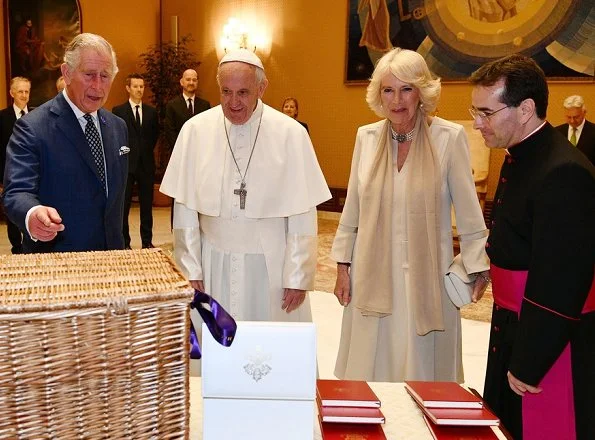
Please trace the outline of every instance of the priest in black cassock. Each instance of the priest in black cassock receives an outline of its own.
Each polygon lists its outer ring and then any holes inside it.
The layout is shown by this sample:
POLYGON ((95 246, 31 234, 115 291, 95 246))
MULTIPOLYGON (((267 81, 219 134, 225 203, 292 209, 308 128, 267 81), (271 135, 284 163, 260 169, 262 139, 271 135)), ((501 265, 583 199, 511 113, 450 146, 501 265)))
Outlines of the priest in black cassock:
POLYGON ((471 114, 488 147, 503 148, 507 151, 495 197, 490 236, 486 246, 491 262, 494 301, 484 396, 486 403, 492 408, 515 439, 595 439, 595 289, 593 283, 595 257, 595 168, 565 137, 545 120, 548 101, 548 86, 543 72, 533 60, 520 55, 513 55, 485 64, 469 78, 473 86, 471 114))

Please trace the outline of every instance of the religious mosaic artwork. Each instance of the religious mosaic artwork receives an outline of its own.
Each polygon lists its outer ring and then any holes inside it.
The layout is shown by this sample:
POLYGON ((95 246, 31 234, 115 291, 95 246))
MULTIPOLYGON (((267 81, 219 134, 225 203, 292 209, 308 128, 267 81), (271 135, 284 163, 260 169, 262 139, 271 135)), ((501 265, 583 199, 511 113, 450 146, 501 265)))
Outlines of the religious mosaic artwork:
POLYGON ((423 55, 432 71, 445 80, 464 80, 483 63, 514 53, 522 53, 535 59, 544 70, 549 79, 594 81, 595 63, 595 2, 591 0, 348 0, 348 34, 345 83, 365 83, 371 75, 375 62, 387 51, 394 47, 399 47, 415 50, 423 55))
POLYGON ((32 85, 29 106, 36 107, 56 95, 56 80, 61 76, 60 67, 63 61, 65 47, 74 36, 82 32, 80 8, 78 0, 4 0, 4 10, 8 25, 6 30, 9 62, 7 68, 7 77, 24 76, 31 80, 32 85))

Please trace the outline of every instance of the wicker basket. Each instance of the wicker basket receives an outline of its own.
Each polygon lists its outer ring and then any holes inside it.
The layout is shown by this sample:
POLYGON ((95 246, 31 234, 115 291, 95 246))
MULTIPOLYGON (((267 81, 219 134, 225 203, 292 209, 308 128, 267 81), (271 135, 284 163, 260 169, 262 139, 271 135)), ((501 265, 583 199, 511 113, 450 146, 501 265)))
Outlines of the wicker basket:
POLYGON ((159 249, 142 250, 0 256, 0 439, 183 439, 189 436, 189 399, 188 376, 189 304, 193 291, 169 258, 159 249))

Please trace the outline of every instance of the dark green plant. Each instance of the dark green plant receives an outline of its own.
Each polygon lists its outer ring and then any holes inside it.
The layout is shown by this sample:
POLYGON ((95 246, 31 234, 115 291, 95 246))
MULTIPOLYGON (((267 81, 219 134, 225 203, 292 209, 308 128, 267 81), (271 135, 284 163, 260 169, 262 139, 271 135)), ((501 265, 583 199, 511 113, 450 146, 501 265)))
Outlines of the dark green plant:
POLYGON ((144 70, 143 75, 145 85, 152 93, 151 102, 156 108, 158 115, 161 135, 157 146, 158 150, 156 168, 156 177, 158 182, 163 175, 171 154, 170 146, 166 145, 163 134, 163 127, 167 102, 181 93, 180 80, 183 72, 187 69, 197 69, 200 64, 196 53, 189 49, 189 43, 193 41, 191 34, 181 37, 177 45, 172 42, 163 42, 151 46, 144 52, 140 54, 140 67, 144 70))

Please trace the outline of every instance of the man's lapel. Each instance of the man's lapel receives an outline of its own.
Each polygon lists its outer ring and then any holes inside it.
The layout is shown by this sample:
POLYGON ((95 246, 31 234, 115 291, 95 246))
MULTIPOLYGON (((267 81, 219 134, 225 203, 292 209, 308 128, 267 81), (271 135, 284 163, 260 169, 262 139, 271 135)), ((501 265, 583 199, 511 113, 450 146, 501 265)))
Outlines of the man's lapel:
POLYGON ((96 176, 100 185, 100 177, 92 155, 90 147, 87 141, 82 128, 74 113, 65 99, 62 94, 58 94, 54 99, 52 106, 51 111, 58 116, 57 126, 62 132, 66 140, 71 144, 74 149, 80 156, 84 162, 96 176))
POLYGON ((127 155, 120 154, 120 148, 126 145, 118 145, 117 138, 118 140, 117 131, 115 125, 115 121, 106 119, 106 111, 103 109, 99 109, 98 114, 99 122, 103 144, 106 164, 107 174, 108 191, 110 200, 115 195, 122 184, 121 180, 122 172, 122 166, 127 165, 127 155))
POLYGON ((187 118, 189 117, 188 105, 183 95, 182 96, 178 96, 179 99, 178 104, 178 108, 181 115, 187 118))
POLYGON ((140 133, 141 127, 137 123, 135 114, 131 107, 129 103, 126 107, 126 113, 129 120, 128 122, 127 120, 127 124, 129 127, 133 127, 136 133, 140 133))
POLYGON ((153 119, 151 109, 150 111, 148 106, 143 106, 143 123, 141 127, 140 133, 143 137, 147 135, 147 133, 150 133, 151 127, 153 123, 153 119))

